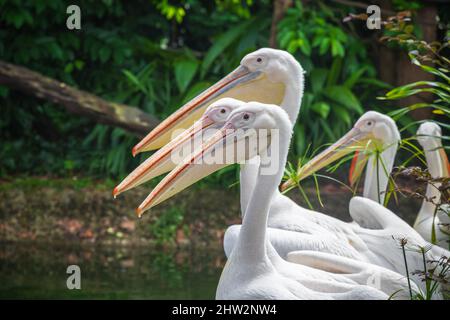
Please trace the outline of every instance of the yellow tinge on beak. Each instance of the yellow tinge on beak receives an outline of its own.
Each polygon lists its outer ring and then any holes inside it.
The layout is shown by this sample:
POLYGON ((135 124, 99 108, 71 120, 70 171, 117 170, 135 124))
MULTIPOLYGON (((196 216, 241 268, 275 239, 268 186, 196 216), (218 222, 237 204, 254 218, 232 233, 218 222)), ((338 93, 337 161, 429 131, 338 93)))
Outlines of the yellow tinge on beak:
POLYGON ((222 146, 227 137, 234 131, 229 128, 224 127, 213 136, 195 152, 176 167, 155 187, 149 195, 137 209, 136 211, 139 217, 141 216, 143 212, 153 207, 176 194, 210 174, 220 169, 225 167, 230 164, 225 163, 219 164, 207 164, 203 162, 205 155, 222 146))
MULTIPOLYGON (((364 152, 375 139, 371 132, 363 132, 358 128, 355 127, 335 143, 316 156, 298 170, 297 175, 297 181, 300 181, 328 165, 352 152, 358 152, 357 157, 354 161, 353 169, 351 171, 351 181, 354 182, 361 173, 367 160, 367 154, 364 152)), ((292 179, 290 179, 281 185, 281 190, 284 191, 294 186, 297 183, 292 179)))
POLYGON ((441 158, 444 175, 442 176, 446 177, 449 177, 450 173, 450 165, 449 160, 446 153, 444 148, 440 148, 439 150, 440 158, 441 158))
POLYGON ((260 71, 249 71, 245 66, 240 66, 224 78, 187 103, 163 121, 135 146, 132 151, 133 155, 143 152, 158 149, 165 145, 173 138, 172 135, 175 130, 182 128, 187 128, 200 118, 208 106, 213 102, 221 98, 228 97, 235 98, 244 102, 253 101, 258 101, 263 103, 280 104, 284 98, 285 90, 285 84, 270 81, 264 73, 260 71))
POLYGON ((362 173, 367 162, 369 158, 368 153, 363 151, 355 151, 355 154, 352 160, 349 173, 349 182, 352 187, 355 185, 362 173))

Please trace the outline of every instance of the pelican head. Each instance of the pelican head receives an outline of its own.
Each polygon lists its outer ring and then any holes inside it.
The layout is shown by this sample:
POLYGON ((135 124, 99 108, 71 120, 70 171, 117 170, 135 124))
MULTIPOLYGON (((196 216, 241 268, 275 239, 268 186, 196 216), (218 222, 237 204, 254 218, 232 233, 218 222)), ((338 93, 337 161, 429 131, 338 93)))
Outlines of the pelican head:
POLYGON ((441 139, 442 135, 441 129, 439 125, 433 122, 423 122, 419 127, 417 133, 417 140, 422 147, 425 152, 425 155, 430 173, 434 177, 449 177, 450 167, 449 161, 444 148, 443 148, 441 139))
MULTIPOLYGON (((174 136, 175 130, 190 127, 204 112, 211 103, 225 97, 235 98, 245 102, 252 101, 280 105, 285 98, 286 87, 295 85, 303 89, 303 70, 294 57, 285 51, 268 48, 262 48, 245 56, 241 61, 240 66, 218 82, 188 102, 170 116, 163 121, 132 149, 133 155, 146 151, 158 149, 168 143, 174 136)), ((292 122, 296 120, 298 110, 289 113, 292 122)))
MULTIPOLYGON (((234 163, 240 163, 262 153, 270 145, 270 139, 260 137, 260 135, 270 135, 270 130, 277 128, 277 124, 280 119, 290 126, 288 115, 280 108, 273 105, 258 103, 260 102, 240 102, 240 106, 232 111, 228 116, 222 127, 196 150, 179 164, 154 188, 150 194, 138 208, 137 212, 139 216, 145 211, 155 206, 183 190, 194 183, 218 170, 234 163), (244 142, 253 137, 257 139, 258 143, 254 145, 244 142), (220 161, 207 161, 212 158, 220 161)), ((218 110, 223 106, 216 105, 218 110)))
MULTIPOLYGON (((400 133, 393 119, 376 111, 368 111, 359 118, 351 130, 335 143, 309 161, 305 166, 301 167, 298 173, 298 182, 317 171, 352 152, 355 152, 355 156, 352 162, 349 178, 352 185, 360 175, 364 168, 370 155, 378 151, 381 155, 389 150, 395 153, 400 139, 400 133)), ((291 179, 282 184, 281 190, 285 190, 293 186, 296 183, 291 179)))

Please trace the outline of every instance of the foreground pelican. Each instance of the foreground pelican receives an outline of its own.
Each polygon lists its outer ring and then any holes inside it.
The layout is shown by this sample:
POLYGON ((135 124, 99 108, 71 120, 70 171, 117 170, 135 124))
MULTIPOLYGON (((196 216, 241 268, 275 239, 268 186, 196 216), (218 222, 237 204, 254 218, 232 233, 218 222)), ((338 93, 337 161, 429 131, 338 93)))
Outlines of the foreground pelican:
MULTIPOLYGON (((300 265, 294 265, 287 262, 281 258, 269 242, 267 244, 267 254, 272 264, 277 271, 284 276, 304 284, 306 278, 313 282, 310 284, 315 288, 322 286, 320 290, 332 290, 333 286, 329 282, 335 282, 353 284, 369 284, 375 286, 389 295, 397 291, 402 291, 394 298, 399 299, 408 298, 406 280, 399 274, 374 265, 365 264, 357 261, 343 258, 337 262, 335 256, 323 254, 321 258, 326 265, 334 265, 337 272, 330 271, 331 273, 313 269, 300 265), (345 275, 340 274, 339 266, 346 269, 345 275), (376 283, 369 282, 376 274, 376 283), (327 282, 322 285, 323 281, 327 282)), ((141 205, 138 210, 140 215, 144 211, 161 202, 203 177, 216 170, 230 164, 214 165, 190 166, 191 160, 185 160, 180 169, 177 167, 154 189, 150 195, 141 205)), ((227 108, 230 109, 232 105, 235 110, 238 106, 241 111, 243 103, 234 99, 221 99, 209 107, 199 122, 204 123, 206 118, 214 118, 222 113, 221 111, 227 108)), ((244 153, 237 153, 235 157, 241 157, 252 158, 255 154, 252 148, 248 150, 239 150, 244 153)), ((257 103, 248 103, 249 107, 253 107, 254 109, 263 108, 257 103)), ((270 108, 281 109, 275 106, 263 105, 265 109, 270 108)), ((276 229, 268 229, 271 236, 276 229)), ((280 110, 274 110, 274 112, 283 112, 280 110)), ((302 264, 307 265, 307 260, 302 264)), ((264 143, 258 139, 258 143, 264 143)))
POLYGON ((278 271, 269 256, 274 252, 266 238, 267 221, 272 198, 282 177, 291 135, 291 124, 286 113, 281 108, 257 103, 247 103, 232 112, 224 126, 195 152, 169 173, 138 208, 138 214, 156 205, 205 176, 227 165, 224 155, 233 154, 232 163, 251 158, 257 154, 263 158, 261 164, 275 165, 275 174, 264 174, 263 165, 259 169, 257 182, 250 198, 243 220, 243 226, 235 249, 227 262, 220 279, 216 294, 216 299, 387 299, 387 295, 370 287, 320 279, 321 271, 317 270, 313 278, 313 269, 285 262, 297 276, 286 276, 289 270, 278 271), (232 152, 244 146, 246 138, 259 140, 256 148, 246 147, 244 152, 232 152), (218 163, 205 165, 205 160, 219 154, 218 163), (266 137, 260 130, 262 129, 270 130, 279 129, 279 137, 275 136, 271 130, 266 137), (269 144, 280 144, 277 152, 267 150, 269 144), (310 273, 302 277, 297 271, 301 269, 310 273))
MULTIPOLYGON (((444 248, 449 248, 450 230, 448 213, 442 211, 450 209, 445 204, 439 212, 436 204, 440 203, 441 197, 441 192, 438 188, 441 183, 436 183, 433 185, 429 183, 426 190, 426 199, 424 199, 418 215, 414 224, 414 229, 418 231, 427 241, 435 243, 444 248)), ((419 128, 417 132, 417 139, 424 151, 428 170, 432 178, 449 178, 449 162, 441 141, 441 129, 437 124, 430 122, 424 122, 419 128)))

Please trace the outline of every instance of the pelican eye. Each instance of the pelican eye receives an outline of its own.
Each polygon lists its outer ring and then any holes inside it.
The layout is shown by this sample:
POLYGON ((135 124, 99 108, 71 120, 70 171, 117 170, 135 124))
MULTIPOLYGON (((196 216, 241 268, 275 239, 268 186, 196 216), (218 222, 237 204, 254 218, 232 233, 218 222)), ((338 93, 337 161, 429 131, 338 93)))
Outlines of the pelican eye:
POLYGON ((262 58, 258 57, 257 60, 257 62, 262 62, 262 58))
POLYGON ((368 121, 367 124, 369 126, 373 125, 372 124, 372 121, 368 121))
POLYGON ((220 111, 220 113, 224 114, 226 111, 223 107, 220 111))
POLYGON ((243 117, 244 120, 248 120, 249 119, 249 115, 248 114, 244 114, 243 117))

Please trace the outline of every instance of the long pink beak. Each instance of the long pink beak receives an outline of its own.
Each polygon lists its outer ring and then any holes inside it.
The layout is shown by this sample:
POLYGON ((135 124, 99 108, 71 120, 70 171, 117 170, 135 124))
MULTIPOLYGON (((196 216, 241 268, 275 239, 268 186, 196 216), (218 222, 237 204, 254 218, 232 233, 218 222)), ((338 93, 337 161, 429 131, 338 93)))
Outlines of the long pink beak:
POLYGON ((224 143, 235 131, 231 126, 226 125, 214 135, 195 152, 181 163, 166 176, 152 191, 149 195, 136 210, 139 217, 146 211, 181 191, 208 175, 226 166, 230 165, 230 163, 214 164, 208 164, 204 161, 206 156, 218 148, 229 148, 234 146, 234 142, 228 143, 224 143))
POLYGON ((203 139, 204 130, 212 126, 215 123, 209 117, 205 116, 196 122, 188 129, 176 137, 162 148, 161 148, 129 174, 119 185, 114 188, 113 193, 114 197, 125 191, 138 186, 150 180, 175 168, 177 164, 173 160, 174 153, 180 153, 186 151, 193 151, 191 146, 200 145, 201 141, 196 143, 196 139, 203 139))

